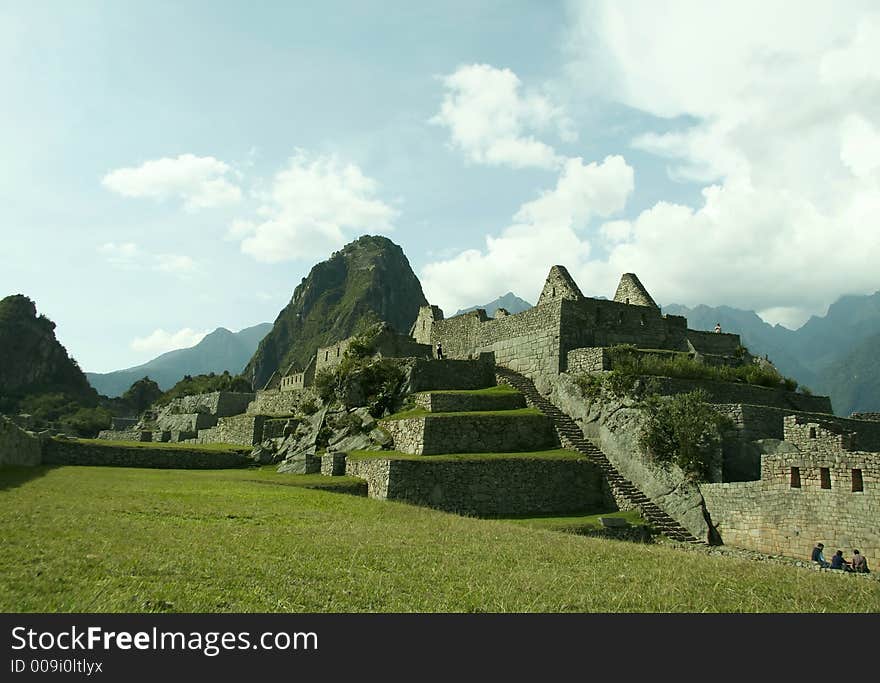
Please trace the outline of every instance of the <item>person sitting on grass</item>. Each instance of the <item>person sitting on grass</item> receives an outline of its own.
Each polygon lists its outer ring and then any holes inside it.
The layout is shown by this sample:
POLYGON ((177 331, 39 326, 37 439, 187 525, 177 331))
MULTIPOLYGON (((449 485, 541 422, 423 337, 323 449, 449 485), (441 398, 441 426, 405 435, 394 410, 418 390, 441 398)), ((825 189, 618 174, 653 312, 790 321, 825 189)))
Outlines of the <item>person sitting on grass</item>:
POLYGON ((853 557, 851 563, 852 571, 856 573, 869 573, 868 565, 865 557, 861 555, 858 549, 853 549, 853 557))
POLYGON ((829 567, 829 563, 825 559, 823 554, 824 544, 818 543, 813 549, 811 557, 811 561, 817 563, 820 567, 825 568, 829 567))
POLYGON ((830 568, 833 569, 847 571, 852 571, 851 567, 849 562, 844 559, 842 550, 837 550, 831 561, 830 568))

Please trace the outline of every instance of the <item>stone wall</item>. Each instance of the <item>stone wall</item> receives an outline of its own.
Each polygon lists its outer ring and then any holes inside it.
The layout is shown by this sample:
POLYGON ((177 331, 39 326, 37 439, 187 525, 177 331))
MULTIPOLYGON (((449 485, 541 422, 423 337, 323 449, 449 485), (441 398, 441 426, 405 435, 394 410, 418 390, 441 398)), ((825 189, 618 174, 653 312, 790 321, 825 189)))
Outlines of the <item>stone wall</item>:
POLYGON ((43 464, 59 465, 118 466, 129 467, 186 469, 218 469, 243 467, 254 464, 245 452, 231 452, 162 447, 158 448, 113 446, 98 445, 74 440, 66 441, 50 439, 43 443, 43 464))
POLYGON ((712 520, 725 543, 762 552, 808 559, 812 548, 818 542, 825 543, 827 559, 839 548, 849 560, 853 548, 859 549, 875 572, 880 562, 880 529, 877 524, 880 514, 880 453, 835 450, 829 446, 813 452, 790 452, 763 456, 760 481, 701 485, 701 491, 712 520), (854 469, 861 473, 862 491, 853 491, 854 469), (827 469, 826 482, 831 488, 823 488, 822 467, 827 469))
POLYGON ((207 429, 217 424, 217 417, 207 413, 196 412, 187 414, 170 414, 164 413, 160 415, 156 422, 157 431, 180 432, 187 432, 195 434, 200 430, 207 429))
POLYGON ((281 416, 290 416, 299 412, 299 406, 308 401, 316 401, 316 396, 311 389, 292 391, 283 391, 276 389, 258 391, 254 399, 247 407, 246 412, 252 415, 281 416))
POLYGON ((571 350, 567 354, 567 372, 572 374, 591 373, 606 371, 613 369, 609 349, 602 347, 585 347, 571 350))
POLYGON ((489 352, 494 353, 496 363, 510 368, 534 378, 558 373, 560 368, 559 337, 561 311, 565 300, 558 299, 517 314, 489 320, 482 309, 433 323, 431 335, 432 346, 442 343, 445 354, 452 358, 468 358, 480 353, 489 352))
POLYGON ((455 453, 517 452, 542 450, 557 447, 558 441, 551 421, 545 415, 485 415, 462 413, 457 415, 443 416, 431 416, 394 420, 381 420, 380 425, 393 437, 395 449, 401 452, 419 455, 455 453))
POLYGON ((264 441, 268 439, 283 437, 294 433, 302 420, 294 418, 277 418, 275 419, 267 418, 263 424, 262 439, 264 441))
POLYGON ((503 392, 486 394, 474 393, 444 392, 439 391, 418 393, 413 396, 416 405, 421 407, 430 412, 452 412, 514 410, 527 407, 522 394, 511 392, 503 392))
POLYGON ((854 434, 853 447, 866 451, 880 451, 880 422, 837 417, 831 414, 788 410, 781 408, 743 404, 715 404, 714 408, 732 420, 734 428, 725 434, 723 442, 724 464, 723 481, 745 481, 758 479, 760 475, 760 460, 762 452, 754 442, 767 439, 780 440, 785 438, 784 421, 786 416, 794 415, 808 421, 834 425, 840 429, 854 434))
POLYGON ((181 415, 199 413, 204 413, 220 417, 235 415, 245 412, 249 403, 255 399, 255 393, 218 392, 182 397, 171 401, 163 412, 181 415))
POLYGON ((484 356, 475 360, 437 360, 413 359, 408 362, 410 379, 408 390, 412 392, 418 392, 436 390, 471 390, 487 388, 495 385, 494 365, 491 356, 484 356))
POLYGON ((41 445, 39 439, 23 430, 6 417, 0 415, 0 466, 7 465, 35 466, 41 464, 41 445))
POLYGON ((880 413, 876 412, 854 412, 849 416, 853 419, 863 420, 870 421, 876 421, 880 422, 880 413))
POLYGON ((346 463, 346 474, 363 478, 368 482, 368 496, 375 498, 396 500, 462 514, 487 516, 500 515, 559 514, 607 510, 610 501, 599 469, 585 459, 560 460, 519 458, 499 460, 435 461, 429 458, 416 460, 370 459, 354 459, 349 457, 346 463))
POLYGON ((260 443, 263 439, 263 429, 266 418, 261 415, 254 415, 243 414, 234 416, 220 418, 215 428, 200 430, 198 434, 198 441, 202 443, 223 443, 250 446, 260 443))

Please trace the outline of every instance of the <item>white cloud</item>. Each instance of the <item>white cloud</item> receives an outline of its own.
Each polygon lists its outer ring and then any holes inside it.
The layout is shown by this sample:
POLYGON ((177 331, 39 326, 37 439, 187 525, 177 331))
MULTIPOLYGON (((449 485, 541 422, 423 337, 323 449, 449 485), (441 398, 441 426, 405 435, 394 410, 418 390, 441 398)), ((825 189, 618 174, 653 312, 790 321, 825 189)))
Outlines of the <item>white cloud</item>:
POLYGON ((198 331, 188 328, 184 328, 174 332, 167 332, 161 328, 155 330, 146 337, 133 339, 130 344, 131 349, 141 353, 158 355, 172 350, 191 347, 197 345, 211 330, 198 331))
POLYGON ((193 273, 196 269, 196 263, 189 255, 169 254, 160 254, 155 257, 155 262, 153 268, 158 271, 184 275, 193 273))
POLYGON ((487 236, 485 251, 469 250, 450 258, 425 265, 421 275, 423 286, 430 301, 439 305, 448 313, 492 298, 511 290, 527 298, 535 298, 550 267, 558 263, 567 263, 575 266, 584 263, 590 255, 590 244, 579 236, 595 216, 606 217, 621 210, 633 188, 633 171, 620 156, 609 156, 600 164, 584 164, 581 159, 570 159, 565 162, 555 188, 545 192, 537 199, 522 205, 514 217, 514 222, 497 237, 487 236))
POLYGON ((102 180, 102 184, 112 191, 127 197, 162 200, 177 198, 183 201, 185 209, 189 211, 235 204, 241 200, 241 189, 226 178, 233 170, 228 164, 211 157, 200 157, 190 154, 184 154, 174 158, 164 158, 147 161, 137 167, 120 168, 107 173, 102 180))
POLYGON ((793 14, 790 3, 760 1, 733 3, 673 2, 658 4, 619 1, 571 5, 573 27, 570 38, 572 87, 660 117, 689 116, 669 133, 645 130, 635 136, 632 146, 669 159, 671 177, 707 185, 702 204, 691 207, 661 202, 630 222, 629 233, 620 223, 612 230, 617 243, 583 267, 581 278, 585 291, 593 284, 607 288, 609 279, 624 271, 636 271, 659 301, 734 305, 762 311, 769 317, 796 326, 813 313, 822 313, 840 294, 873 292, 880 286, 874 263, 867 256, 879 248, 880 172, 880 17, 873 2, 801 3, 793 14))
POLYGON ((136 244, 131 242, 119 243, 110 242, 102 245, 98 248, 99 253, 103 254, 109 264, 116 268, 125 269, 132 269, 140 267, 140 252, 136 244))
POLYGON ((356 164, 342 162, 334 156, 311 156, 299 150, 289 161, 288 166, 275 176, 270 191, 261 197, 264 203, 256 210, 257 218, 253 220, 236 220, 230 227, 228 239, 241 239, 241 251, 262 262, 271 263, 321 256, 343 245, 357 234, 390 232, 398 212, 377 197, 378 183, 364 174, 356 164))
POLYGON ((516 168, 532 167, 556 168, 562 161, 551 146, 536 139, 531 133, 554 129, 563 140, 572 140, 576 138, 571 121, 558 106, 542 95, 530 92, 522 93, 520 80, 510 69, 500 69, 484 64, 474 64, 460 67, 453 73, 442 79, 446 91, 440 112, 429 122, 449 128, 453 145, 461 150, 471 162, 490 165, 506 165, 516 168))
POLYGON ((146 268, 154 271, 170 273, 180 276, 189 276, 198 270, 198 265, 190 256, 177 254, 152 254, 145 252, 136 244, 131 242, 121 243, 108 242, 100 246, 98 250, 112 267, 125 270, 138 270, 146 268))

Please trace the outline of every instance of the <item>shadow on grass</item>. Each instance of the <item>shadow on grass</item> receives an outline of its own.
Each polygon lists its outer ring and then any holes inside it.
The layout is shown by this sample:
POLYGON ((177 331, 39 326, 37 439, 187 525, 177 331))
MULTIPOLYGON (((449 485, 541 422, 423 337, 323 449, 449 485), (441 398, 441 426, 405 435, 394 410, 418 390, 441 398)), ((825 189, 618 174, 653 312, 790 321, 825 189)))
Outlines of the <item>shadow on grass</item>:
POLYGON ((37 466, 33 467, 12 465, 4 465, 0 467, 0 491, 15 488, 24 484, 32 480, 43 476, 56 467, 52 466, 37 466))

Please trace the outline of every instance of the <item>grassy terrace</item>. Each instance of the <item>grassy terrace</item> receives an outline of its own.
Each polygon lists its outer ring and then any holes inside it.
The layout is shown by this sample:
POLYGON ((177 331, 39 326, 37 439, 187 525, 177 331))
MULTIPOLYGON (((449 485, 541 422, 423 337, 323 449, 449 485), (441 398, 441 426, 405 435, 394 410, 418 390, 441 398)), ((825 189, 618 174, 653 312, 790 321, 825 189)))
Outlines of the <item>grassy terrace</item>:
POLYGON ((542 459, 549 460, 574 460, 585 459, 584 456, 574 451, 563 449, 554 449, 543 451, 472 453, 464 454, 413 455, 396 451, 353 451, 348 454, 348 458, 354 460, 386 459, 403 460, 411 460, 423 462, 447 462, 499 460, 515 459, 528 460, 542 459))
POLYGON ((482 389, 472 390, 435 390, 416 393, 441 394, 457 394, 478 395, 519 394, 520 392, 509 385, 501 384, 496 386, 482 389))
POLYGON ((443 418, 463 416, 530 416, 543 415, 537 408, 525 408, 510 410, 482 411, 454 412, 430 412, 419 407, 412 409, 400 412, 382 419, 385 420, 399 420, 413 418, 429 417, 434 418, 443 418))
POLYGON ((640 545, 553 532, 518 522, 466 518, 418 507, 305 488, 317 478, 280 475, 267 469, 210 471, 148 470, 120 468, 0 468, 0 513, 3 525, 3 551, 0 555, 0 611, 98 612, 349 611, 573 612, 584 611, 877 611, 880 607, 880 583, 789 567, 693 553, 656 545, 640 545))
POLYGON ((506 521, 465 518, 424 508, 304 488, 316 478, 281 475, 266 469, 197 471, 80 467, 0 468, 0 530, 4 542, 0 560, 0 610, 7 612, 235 612, 334 612, 387 611, 526 612, 877 611, 880 604, 880 582, 736 559, 706 556, 656 545, 640 545, 552 532, 506 521))
POLYGON ((218 443, 201 444, 160 442, 115 441, 111 440, 78 438, 74 440, 63 440, 67 442, 86 444, 90 446, 120 447, 127 448, 185 450, 203 452, 224 452, 249 453, 253 448, 239 445, 218 443))

